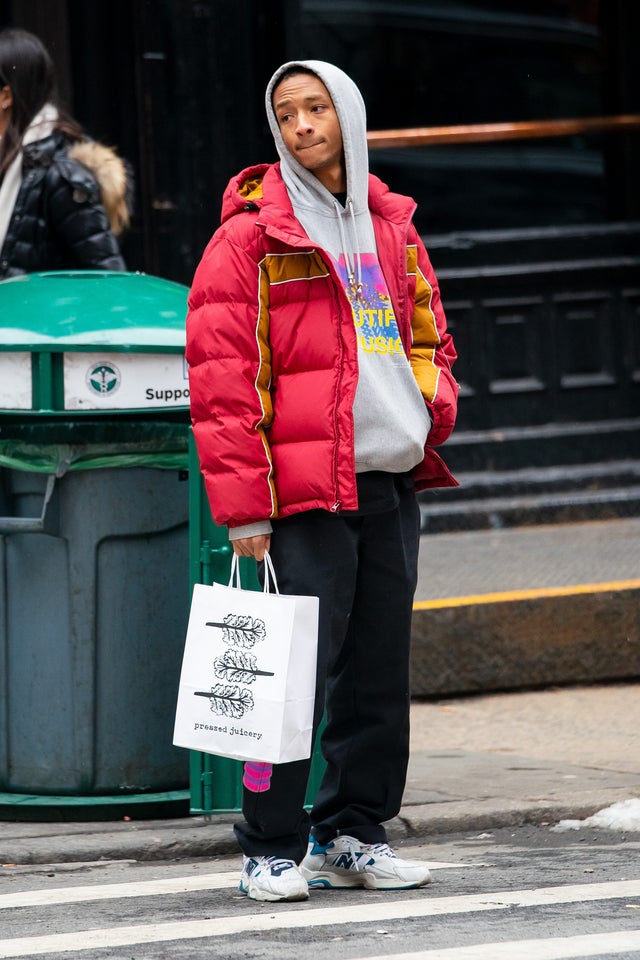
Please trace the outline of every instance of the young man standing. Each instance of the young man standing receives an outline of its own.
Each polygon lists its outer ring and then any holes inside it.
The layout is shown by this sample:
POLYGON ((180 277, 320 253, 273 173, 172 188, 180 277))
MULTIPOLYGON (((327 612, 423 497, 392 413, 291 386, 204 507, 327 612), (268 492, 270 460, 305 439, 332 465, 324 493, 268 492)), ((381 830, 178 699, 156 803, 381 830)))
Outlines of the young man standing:
POLYGON ((243 821, 234 828, 244 856, 240 889, 256 900, 306 900, 309 886, 390 889, 424 886, 430 879, 426 865, 399 859, 387 845, 383 823, 398 814, 404 790, 409 751, 409 661, 411 614, 417 574, 420 519, 415 490, 456 483, 433 447, 447 439, 455 422, 457 386, 450 369, 456 355, 443 313, 436 278, 411 219, 416 205, 368 174, 365 107, 357 87, 338 67, 317 60, 282 65, 268 84, 265 106, 281 162, 249 168, 231 180, 223 199, 222 225, 215 233, 196 272, 188 304, 187 341, 194 432, 214 520, 227 525, 235 554, 261 559, 269 549, 282 593, 319 595, 320 605, 316 730, 326 708, 327 723, 321 741, 326 770, 310 815, 303 808, 310 760, 274 766, 269 791, 243 791, 243 821))

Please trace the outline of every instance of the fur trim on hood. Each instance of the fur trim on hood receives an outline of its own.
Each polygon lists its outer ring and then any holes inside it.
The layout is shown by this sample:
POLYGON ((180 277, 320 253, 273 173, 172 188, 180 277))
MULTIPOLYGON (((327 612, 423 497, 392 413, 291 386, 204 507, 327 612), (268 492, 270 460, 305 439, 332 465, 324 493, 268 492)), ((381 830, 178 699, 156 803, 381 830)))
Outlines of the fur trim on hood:
POLYGON ((68 155, 90 170, 98 182, 100 189, 101 199, 106 211, 113 234, 119 236, 129 227, 131 214, 129 201, 130 185, 126 164, 111 148, 91 140, 76 142, 69 150, 68 155))

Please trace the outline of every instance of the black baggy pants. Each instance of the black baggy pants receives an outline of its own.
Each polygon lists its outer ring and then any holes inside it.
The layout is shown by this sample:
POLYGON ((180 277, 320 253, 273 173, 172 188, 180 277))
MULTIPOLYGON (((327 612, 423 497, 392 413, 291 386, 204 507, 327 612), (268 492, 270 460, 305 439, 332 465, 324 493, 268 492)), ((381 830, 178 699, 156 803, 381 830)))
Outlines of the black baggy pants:
POLYGON ((311 760, 275 765, 269 790, 258 794, 243 789, 243 821, 235 825, 236 838, 247 856, 280 856, 300 862, 306 850, 310 829, 320 843, 327 843, 341 833, 355 837, 366 843, 385 842, 384 822, 398 814, 405 785, 409 751, 409 662, 412 607, 416 584, 419 537, 419 508, 412 488, 399 489, 399 507, 388 512, 348 517, 315 510, 274 522, 270 551, 281 594, 319 595, 319 647, 314 729, 318 728, 326 708, 327 723, 320 742, 327 767, 310 814, 303 808, 311 760))

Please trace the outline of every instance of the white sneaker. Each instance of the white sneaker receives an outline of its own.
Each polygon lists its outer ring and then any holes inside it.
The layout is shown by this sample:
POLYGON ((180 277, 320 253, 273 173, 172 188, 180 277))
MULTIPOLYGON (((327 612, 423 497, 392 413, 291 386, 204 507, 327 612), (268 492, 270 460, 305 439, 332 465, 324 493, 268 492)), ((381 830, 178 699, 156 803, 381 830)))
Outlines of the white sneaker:
POLYGON ((338 888, 361 887, 368 889, 403 889, 420 887, 430 883, 431 877, 428 869, 424 863, 399 859, 387 843, 365 844, 351 836, 340 836, 325 846, 310 838, 308 850, 300 866, 300 871, 311 887, 338 888))
POLYGON ((260 901, 295 901, 308 899, 309 895, 307 882, 293 860, 274 857, 255 857, 251 858, 243 856, 243 869, 239 885, 240 891, 252 899, 260 901))

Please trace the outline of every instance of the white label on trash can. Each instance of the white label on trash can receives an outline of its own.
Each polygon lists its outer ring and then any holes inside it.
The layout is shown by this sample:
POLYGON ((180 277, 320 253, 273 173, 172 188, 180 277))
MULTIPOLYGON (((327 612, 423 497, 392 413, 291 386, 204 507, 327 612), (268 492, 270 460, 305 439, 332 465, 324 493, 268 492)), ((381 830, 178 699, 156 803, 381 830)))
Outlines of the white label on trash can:
POLYGON ((32 410, 32 366, 30 353, 8 351, 0 353, 0 409, 23 410, 32 410))
POLYGON ((72 410, 160 409, 182 407, 189 407, 189 388, 186 362, 181 354, 109 354, 65 353, 63 362, 64 396, 64 409, 72 410))

